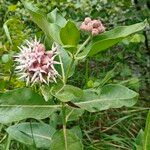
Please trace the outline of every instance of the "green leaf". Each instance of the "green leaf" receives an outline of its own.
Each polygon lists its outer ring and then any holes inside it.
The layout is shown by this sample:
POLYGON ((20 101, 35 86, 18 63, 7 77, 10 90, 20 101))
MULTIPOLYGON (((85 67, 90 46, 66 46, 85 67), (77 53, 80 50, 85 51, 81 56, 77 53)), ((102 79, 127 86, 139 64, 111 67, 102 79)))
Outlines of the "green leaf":
MULTIPOLYGON (((66 105, 66 112, 65 110, 66 116, 66 122, 76 121, 79 120, 82 115, 83 115, 84 111, 83 109, 78 108, 74 108, 68 105, 66 105)), ((60 126, 63 124, 62 119, 63 115, 62 117, 62 109, 59 114, 56 112, 53 113, 50 117, 50 125, 56 128, 58 124, 60 126)))
POLYGON ((25 5, 24 6, 28 11, 31 16, 33 21, 38 25, 49 38, 51 38, 58 43, 61 43, 59 35, 60 29, 60 28, 57 24, 53 23, 49 23, 46 17, 46 15, 41 12, 40 11, 40 10, 32 5, 32 3, 23 1, 21 2, 25 5))
POLYGON ((129 45, 131 43, 140 43, 140 42, 144 43, 145 39, 144 35, 142 34, 136 34, 132 36, 130 36, 122 40, 122 43, 126 45, 129 45))
POLYGON ((123 106, 130 107, 134 105, 137 101, 138 94, 135 92, 125 87, 120 85, 111 84, 103 86, 99 94, 98 92, 100 91, 90 90, 85 90, 84 93, 83 100, 79 102, 77 102, 73 103, 82 109, 86 110, 90 112, 94 112, 99 111, 106 110, 110 108, 119 108, 123 106))
POLYGON ((77 50, 77 46, 71 45, 64 45, 63 48, 68 51, 72 53, 76 51, 77 50))
POLYGON ((145 36, 141 34, 136 34, 134 35, 130 38, 130 42, 135 43, 140 43, 140 42, 144 43, 145 39, 145 36))
POLYGON ((119 84, 120 84, 129 88, 133 90, 138 91, 140 87, 140 83, 138 78, 136 77, 132 77, 134 78, 131 78, 127 80, 122 81, 120 82, 119 80, 119 84))
POLYGON ((11 45, 13 45, 13 44, 10 34, 8 27, 8 24, 11 24, 14 20, 18 20, 16 19, 11 19, 7 20, 3 25, 3 28, 6 35, 11 45))
POLYGON ((41 85, 40 87, 40 91, 43 96, 43 97, 45 100, 46 101, 47 101, 53 98, 53 97, 50 92, 50 88, 51 89, 49 86, 45 85, 41 85))
POLYGON ((54 96, 58 99, 63 102, 73 101, 77 101, 81 99, 83 96, 83 90, 80 89, 80 88, 70 85, 65 85, 63 86, 58 86, 60 87, 56 86, 53 90, 54 90, 54 96))
POLYGON ((48 20, 52 23, 54 23, 60 26, 61 27, 65 25, 67 21, 66 20, 59 12, 58 14, 58 10, 56 7, 55 9, 48 14, 47 13, 48 20))
POLYGON ((68 21, 65 26, 61 29, 60 33, 60 37, 63 44, 65 45, 76 46, 78 43, 80 39, 80 33, 78 29, 74 23, 70 21, 68 21))
POLYGON ((17 5, 11 5, 9 6, 8 7, 8 11, 10 11, 15 12, 17 8, 17 5))
MULTIPOLYGON (((68 106, 66 108, 66 121, 74 121, 79 119, 79 116, 80 118, 83 114, 84 112, 85 111, 79 108, 75 108, 68 106)), ((59 119, 61 124, 62 124, 62 110, 59 115, 59 119)))
POLYGON ((8 123, 21 120, 23 119, 32 118, 39 119, 43 119, 48 117, 61 106, 57 105, 51 105, 50 102, 45 102, 45 101, 41 96, 30 89, 28 88, 19 88, 5 93, 0 96, 0 123, 8 123))
POLYGON ((79 108, 73 108, 68 106, 66 110, 67 121, 74 121, 79 119, 79 116, 80 118, 83 114, 84 112, 85 111, 79 108))
POLYGON ((143 149, 146 150, 150 150, 150 112, 149 110, 146 121, 146 126, 144 132, 144 142, 143 149))
MULTIPOLYGON (((67 149, 70 150, 83 150, 83 146, 81 141, 78 136, 73 133, 73 132, 69 130, 68 129, 66 133, 67 141, 67 149)), ((59 131, 55 133, 52 138, 51 146, 51 150, 67 150, 65 149, 65 145, 63 131, 59 131)))
POLYGON ((41 123, 33 123, 25 122, 27 123, 22 123, 8 127, 7 130, 6 130, 11 137, 16 140, 27 145, 31 145, 35 146, 35 144, 37 148, 50 148, 51 142, 52 137, 56 130, 48 125, 49 124, 41 123))
MULTIPOLYGON (((65 76, 67 74, 67 70, 72 61, 72 59, 65 50, 61 47, 59 50, 60 56, 62 60, 64 70, 65 76)), ((70 71, 68 77, 71 77, 73 75, 75 68, 75 62, 72 67, 71 66, 70 71)), ((61 70, 60 73, 61 75, 61 70)))
MULTIPOLYGON (((119 42, 123 39, 132 34, 144 29, 145 28, 147 24, 147 20, 144 21, 140 23, 135 24, 128 26, 122 26, 116 27, 116 28, 109 31, 104 32, 104 33, 94 37, 90 43, 83 52, 84 55, 92 56, 102 51, 103 51, 119 42)), ((80 56, 81 58, 81 53, 80 56)))
POLYGON ((9 54, 3 54, 1 58, 3 63, 7 63, 10 59, 10 58, 9 54))
POLYGON ((143 150, 143 146, 144 136, 144 131, 141 129, 138 134, 135 140, 135 144, 136 150, 143 150))
POLYGON ((71 131, 71 132, 75 134, 81 139, 83 138, 81 137, 83 137, 81 128, 79 126, 75 126, 69 130, 71 131))
POLYGON ((100 83, 95 86, 96 87, 105 85, 114 75, 115 70, 117 66, 117 64, 113 69, 107 72, 106 73, 105 77, 102 79, 100 83))

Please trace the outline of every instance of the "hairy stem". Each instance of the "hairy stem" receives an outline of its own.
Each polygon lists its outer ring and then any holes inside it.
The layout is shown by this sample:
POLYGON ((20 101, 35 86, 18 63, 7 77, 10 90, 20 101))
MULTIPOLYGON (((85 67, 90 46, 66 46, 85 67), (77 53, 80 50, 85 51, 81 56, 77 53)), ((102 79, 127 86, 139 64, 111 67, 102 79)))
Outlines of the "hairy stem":
POLYGON ((71 69, 73 65, 75 60, 74 59, 73 57, 68 67, 66 72, 65 83, 66 83, 71 69))
POLYGON ((8 136, 7 141, 5 146, 5 150, 9 150, 10 145, 11 141, 11 139, 9 135, 8 136))
POLYGON ((64 139, 65 145, 65 150, 68 150, 67 145, 67 139, 66 126, 66 109, 64 101, 62 104, 62 114, 63 128, 64 139))
POLYGON ((59 58, 61 67, 62 75, 62 80, 65 85, 65 76, 64 69, 62 61, 60 54, 59 53, 59 58))
POLYGON ((84 48, 91 38, 91 37, 90 35, 80 47, 77 51, 75 55, 75 57, 79 54, 82 49, 84 48))
POLYGON ((86 69, 85 74, 86 84, 86 86, 89 78, 89 59, 87 59, 86 62, 86 69))

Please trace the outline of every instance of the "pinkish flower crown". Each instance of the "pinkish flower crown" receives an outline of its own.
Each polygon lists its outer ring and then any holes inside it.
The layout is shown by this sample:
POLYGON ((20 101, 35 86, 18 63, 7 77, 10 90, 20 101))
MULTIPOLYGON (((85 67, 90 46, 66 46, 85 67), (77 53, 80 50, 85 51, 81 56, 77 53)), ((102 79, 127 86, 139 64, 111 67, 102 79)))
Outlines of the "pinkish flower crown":
POLYGON ((37 41, 36 37, 35 40, 30 42, 27 39, 25 46, 17 47, 20 49, 20 53, 19 53, 15 56, 15 60, 17 63, 17 65, 15 69, 18 74, 20 75, 20 79, 24 79, 26 80, 26 84, 28 85, 31 83, 32 85, 38 82, 43 83, 49 84, 49 82, 56 82, 56 77, 59 75, 54 66, 56 64, 61 64, 53 59, 58 55, 58 45, 55 43, 53 43, 52 48, 52 50, 48 51, 46 51, 44 45, 39 42, 41 41, 37 41))

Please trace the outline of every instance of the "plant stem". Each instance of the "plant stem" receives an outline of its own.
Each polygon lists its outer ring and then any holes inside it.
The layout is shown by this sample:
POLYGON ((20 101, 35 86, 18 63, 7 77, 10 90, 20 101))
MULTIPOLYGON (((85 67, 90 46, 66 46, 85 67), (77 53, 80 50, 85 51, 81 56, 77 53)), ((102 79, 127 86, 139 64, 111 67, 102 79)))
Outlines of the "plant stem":
POLYGON ((65 85, 65 76, 64 69, 62 61, 60 54, 59 53, 59 58, 61 65, 60 63, 61 67, 62 75, 62 80, 65 85))
POLYGON ((91 38, 91 37, 90 35, 80 47, 77 51, 75 55, 75 58, 79 53, 85 46, 89 41, 91 38))
POLYGON ((9 150, 10 142, 11 144, 11 139, 9 135, 8 136, 7 141, 5 146, 5 150, 9 150))
POLYGON ((66 111, 65 104, 66 103, 62 102, 62 114, 63 128, 64 139, 65 145, 65 150, 68 150, 67 145, 67 139, 66 126, 66 111))
POLYGON ((14 72, 14 67, 13 67, 10 72, 9 80, 8 81, 7 86, 9 90, 10 83, 14 72))
POLYGON ((66 84, 70 71, 71 67, 72 69, 72 65, 73 65, 75 60, 74 59, 73 57, 68 67, 66 72, 65 83, 66 84))
MULTIPOLYGON (((65 102, 62 102, 62 116, 63 130, 64 139, 65 145, 65 150, 68 150, 67 139, 67 127, 66 129, 67 124, 66 111, 66 109, 65 102)), ((58 92, 62 89, 63 89, 63 88, 67 82, 68 77, 71 69, 75 61, 74 56, 74 54, 71 61, 72 62, 70 62, 66 72, 66 74, 65 74, 63 65, 60 55, 59 56, 59 57, 61 65, 62 74, 63 86, 58 92)))
POLYGON ((87 57, 86 64, 86 69, 85 74, 86 84, 86 86, 89 78, 89 59, 87 57))

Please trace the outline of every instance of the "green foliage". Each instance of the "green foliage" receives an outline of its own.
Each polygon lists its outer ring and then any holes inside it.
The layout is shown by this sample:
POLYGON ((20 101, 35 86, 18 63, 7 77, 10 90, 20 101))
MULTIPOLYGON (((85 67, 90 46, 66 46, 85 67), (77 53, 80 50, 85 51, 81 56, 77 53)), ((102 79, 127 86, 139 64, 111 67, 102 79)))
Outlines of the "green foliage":
POLYGON ((54 96, 61 101, 64 102, 73 101, 71 102, 79 101, 83 96, 83 92, 80 88, 70 85, 65 85, 61 87, 56 90, 54 96))
POLYGON ((42 85, 40 88, 40 91, 43 96, 43 97, 46 102, 52 99, 53 97, 51 93, 50 92, 50 87, 46 85, 42 85))
POLYGON ((142 150, 143 148, 143 143, 144 135, 144 131, 141 129, 138 134, 136 138, 135 145, 136 143, 136 150, 142 150))
POLYGON ((26 2, 23 1, 23 3, 26 9, 27 9, 31 16, 33 21, 39 26, 48 37, 53 39, 54 40, 59 43, 61 42, 60 39, 59 35, 60 29, 60 28, 57 24, 53 23, 49 23, 46 17, 46 15, 45 15, 41 12, 35 7, 30 3, 26 2))
POLYGON ((10 36, 9 30, 8 29, 7 24, 12 22, 14 20, 11 19, 9 20, 8 20, 4 23, 3 27, 6 35, 10 43, 13 44, 12 41, 11 37, 10 36))
POLYGON ((138 95, 137 93, 125 87, 120 85, 116 85, 110 84, 111 85, 106 85, 101 88, 103 89, 97 90, 85 90, 84 92, 84 96, 83 101, 81 101, 74 104, 78 106, 82 109, 84 109, 88 111, 93 112, 99 111, 106 110, 110 108, 119 108, 123 106, 131 107, 132 106, 136 103, 138 95), (100 94, 99 92, 100 90, 100 94))
POLYGON ((39 1, 35 4, 28 2, 22 1, 27 11, 19 1, 9 1, 3 0, 0 3, 0 53, 1 57, 0 62, 0 123, 4 123, 0 126, 0 149, 19 149, 23 150, 40 148, 49 149, 51 144, 52 137, 52 149, 65 149, 65 135, 67 138, 67 144, 70 149, 83 149, 83 141, 85 150, 96 149, 115 149, 133 149, 134 144, 137 150, 141 150, 145 139, 145 146, 148 147, 148 122, 144 133, 141 131, 135 140, 137 133, 144 125, 145 117, 149 104, 149 58, 148 49, 146 45, 149 38, 149 26, 145 30, 146 22, 142 21, 149 16, 149 11, 145 0, 137 4, 141 7, 138 11, 135 4, 133 5, 130 0, 125 1, 111 0, 78 1, 78 2, 72 0, 68 2, 62 1, 39 1), (28 88, 19 88, 24 86, 24 82, 16 80, 16 76, 14 70, 13 56, 18 50, 17 46, 20 46, 25 39, 29 40, 36 35, 45 45, 47 50, 51 49, 51 46, 54 41, 60 44, 59 51, 59 56, 56 61, 61 60, 62 63, 56 67, 60 75, 57 81, 58 88, 53 88, 54 84, 47 85, 33 86, 34 91, 28 88), (86 16, 102 20, 106 28, 106 32, 95 37, 89 37, 87 42, 83 42, 87 35, 79 31, 78 27, 80 26, 81 22, 86 16), (66 120, 66 135, 61 130, 52 136, 57 129, 63 128, 66 120), (7 139, 6 126, 3 124, 14 122, 16 124, 7 128, 9 135, 7 139), (132 107, 137 101, 138 94, 131 90, 140 91, 140 100, 136 105, 136 107, 132 107), (43 123, 38 123, 29 118, 33 118, 43 123), (111 47, 118 42, 121 42, 115 47, 111 47), (85 58, 90 56, 85 65, 85 58), (21 120, 27 123, 20 123, 16 122, 21 120), (112 69, 120 61, 120 65, 112 69), (145 31, 134 34, 133 33, 143 30, 145 31), (62 109, 62 103, 64 103, 64 108, 62 109), (31 123, 27 122, 30 120, 34 121, 31 123), (12 142, 10 136, 17 141, 12 140, 12 142), (30 21, 31 18, 35 24, 30 21), (133 24, 140 21, 141 23, 133 24), (121 107, 126 106, 131 108, 121 107), (68 19, 74 21, 67 21, 68 19), (62 79, 63 74, 65 78, 62 79))
MULTIPOLYGON (((83 146, 81 142, 81 141, 78 136, 69 130, 68 129, 66 133, 67 137, 67 149, 70 150, 78 150, 76 149, 80 150, 83 150, 83 146)), ((52 139, 51 145, 51 149, 54 150, 66 150, 64 139, 63 131, 59 131, 55 133, 52 139)))
POLYGON ((98 53, 99 52, 103 51, 119 42, 126 37, 129 36, 129 35, 144 29, 147 24, 147 21, 146 20, 143 22, 128 26, 116 27, 116 28, 106 32, 93 38, 92 42, 89 45, 85 50, 87 52, 88 56, 93 56, 93 55, 98 53))
MULTIPOLYGON (((75 61, 71 67, 69 72, 68 73, 68 69, 71 64, 73 60, 65 50, 64 48, 60 48, 59 50, 60 54, 61 62, 62 60, 62 65, 64 69, 64 74, 66 77, 67 73, 69 78, 70 77, 74 74, 75 67, 76 65, 75 61)), ((59 71, 61 75, 63 75, 60 67, 59 70, 57 71, 59 71)))
POLYGON ((50 21, 50 23, 55 23, 60 26, 60 27, 65 25, 67 21, 66 20, 62 15, 58 13, 58 9, 56 7, 54 10, 47 14, 48 21, 50 21))
POLYGON ((50 105, 50 102, 45 102, 43 98, 41 96, 30 89, 28 88, 19 88, 5 93, 0 96, 0 118, 0 123, 8 123, 25 119, 29 118, 42 119, 49 117, 55 110, 56 112, 56 108, 60 106, 56 105, 58 106, 52 105, 50 105))
POLYGON ((65 26, 61 29, 60 33, 60 37, 63 44, 68 46, 68 45, 72 47, 77 47, 78 42, 79 44, 80 37, 80 33, 78 29, 74 23, 70 21, 68 21, 65 26))
POLYGON ((144 134, 144 138, 143 149, 146 150, 150 150, 150 112, 149 110, 148 115, 146 120, 146 124, 144 134))
POLYGON ((50 147, 53 134, 57 131, 56 130, 48 125, 49 124, 41 123, 33 123, 25 122, 27 123, 22 123, 8 127, 7 130, 6 130, 11 137, 12 138, 22 143, 27 145, 34 146, 37 148, 44 148, 48 149, 50 147))
POLYGON ((138 134, 136 138, 135 143, 136 150, 150 150, 150 143, 149 145, 150 137, 150 112, 149 110, 146 121, 145 130, 144 131, 141 129, 138 134))

